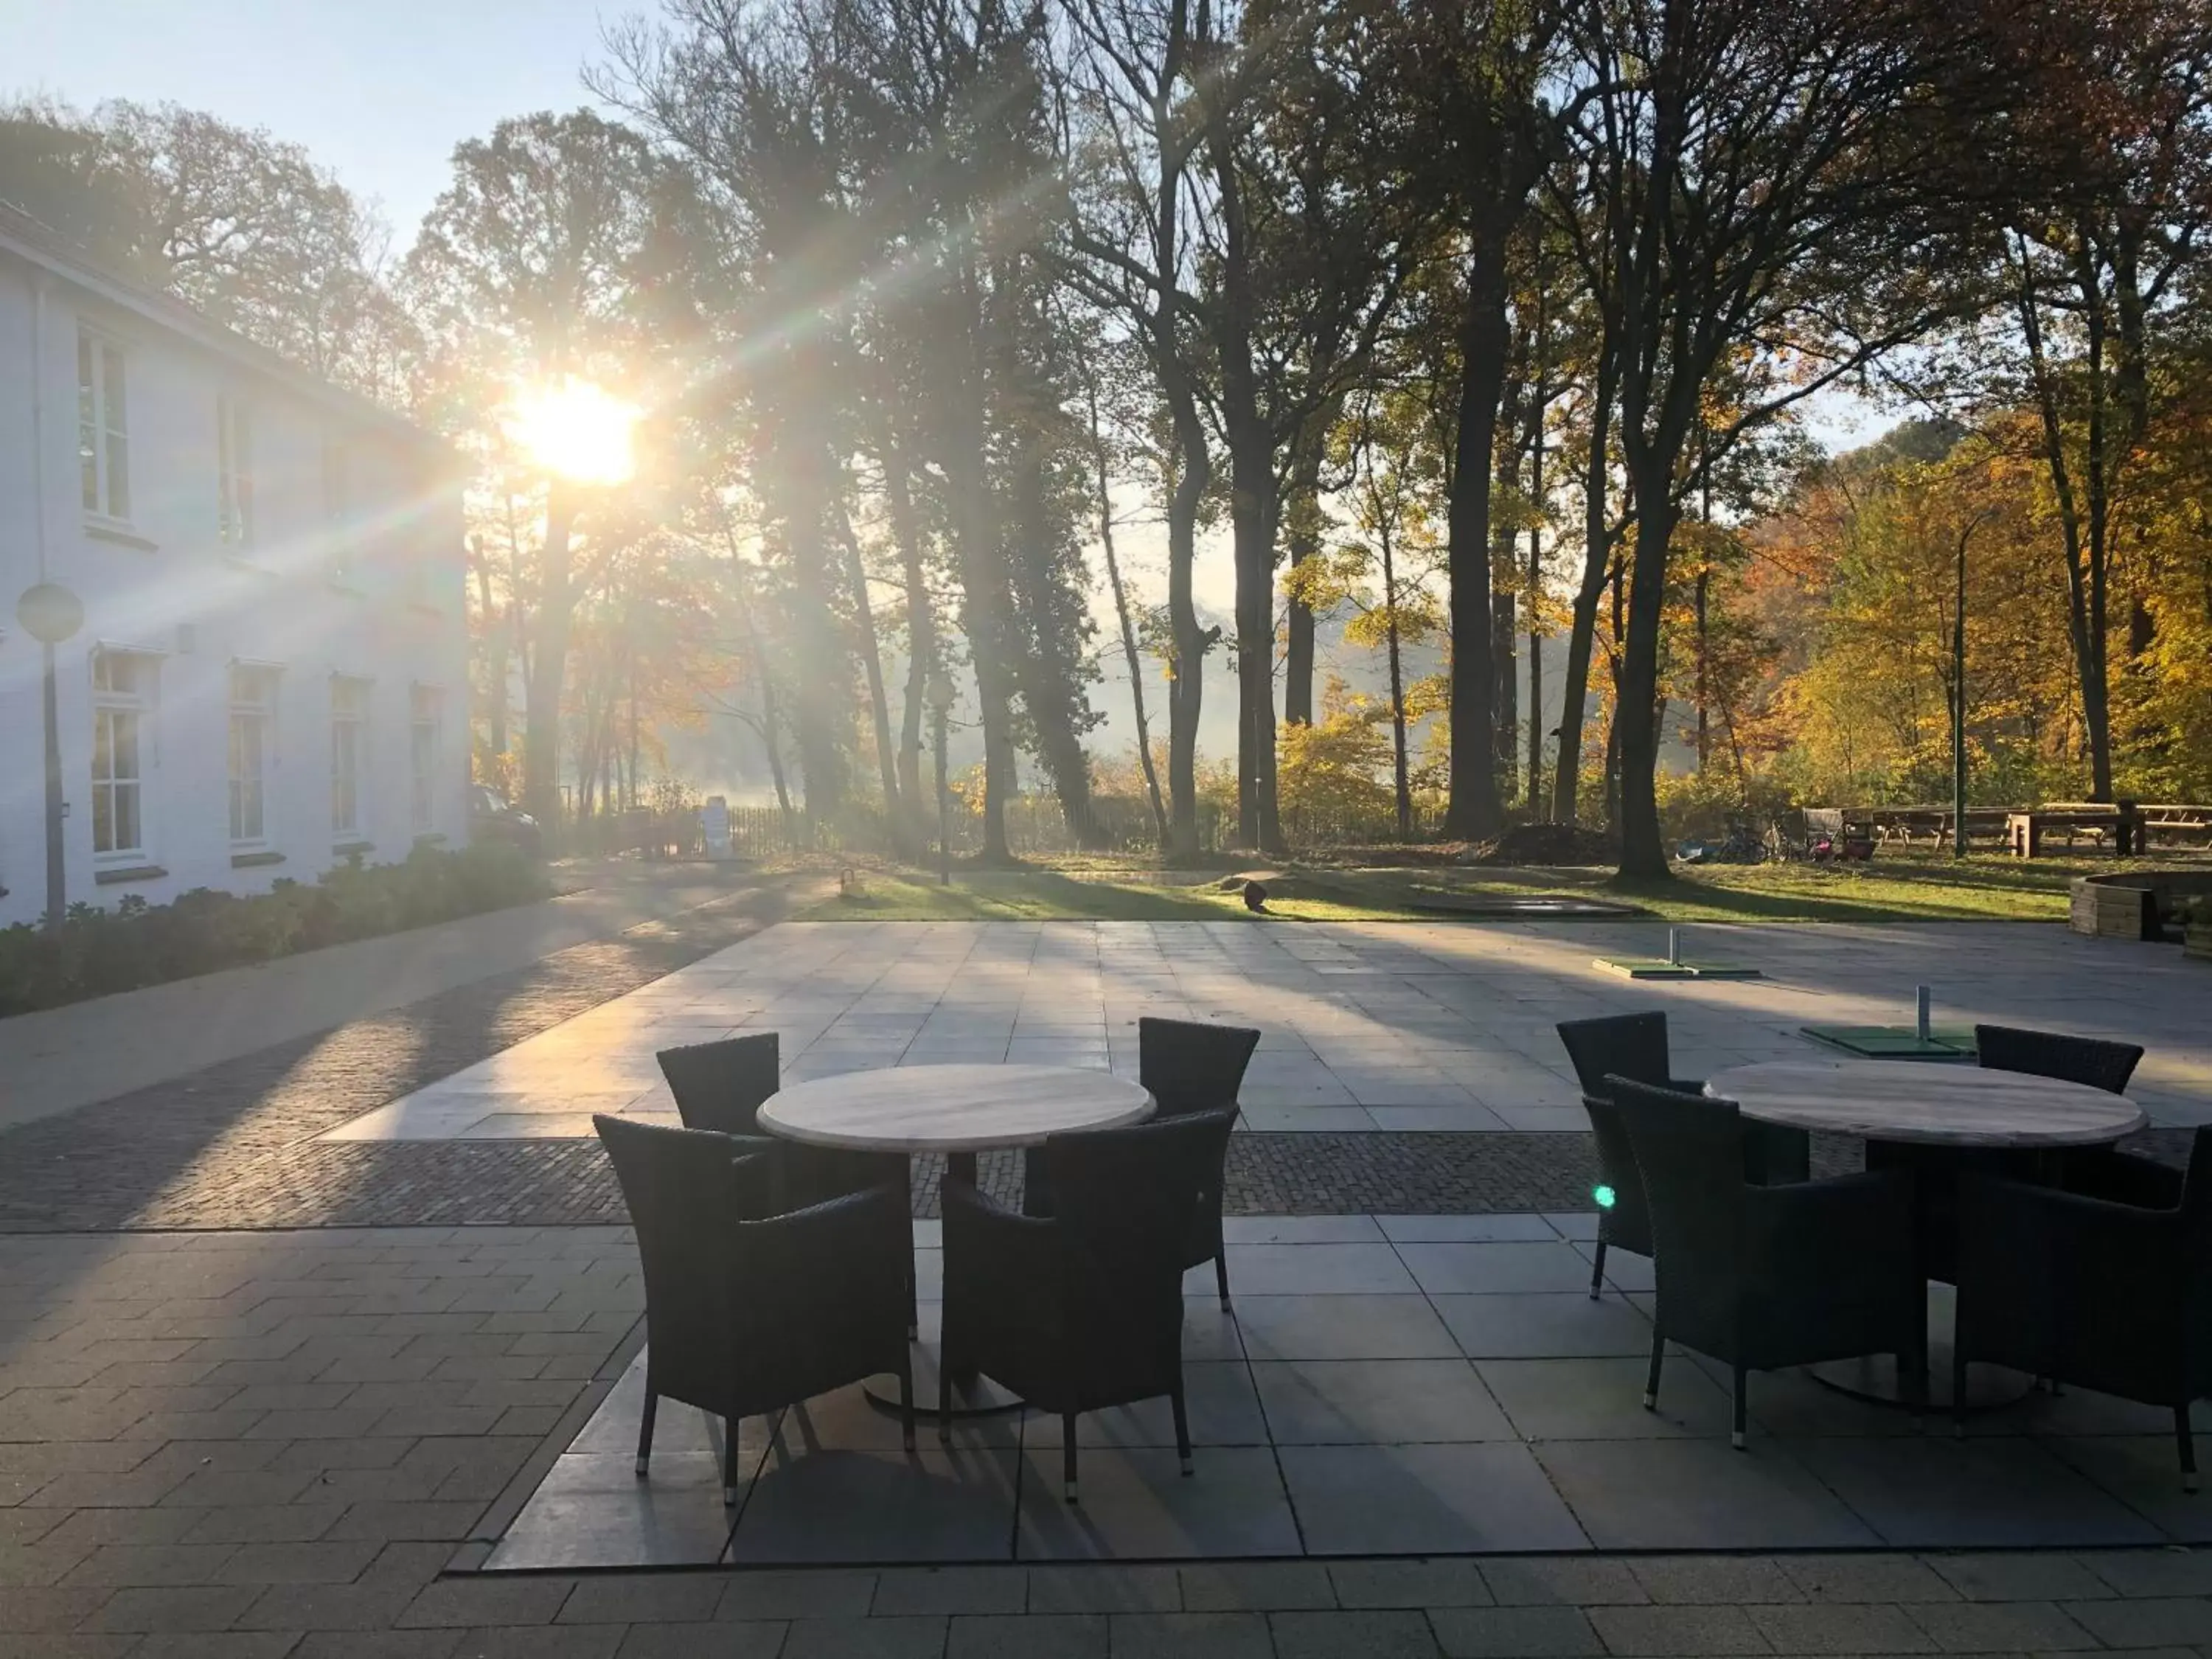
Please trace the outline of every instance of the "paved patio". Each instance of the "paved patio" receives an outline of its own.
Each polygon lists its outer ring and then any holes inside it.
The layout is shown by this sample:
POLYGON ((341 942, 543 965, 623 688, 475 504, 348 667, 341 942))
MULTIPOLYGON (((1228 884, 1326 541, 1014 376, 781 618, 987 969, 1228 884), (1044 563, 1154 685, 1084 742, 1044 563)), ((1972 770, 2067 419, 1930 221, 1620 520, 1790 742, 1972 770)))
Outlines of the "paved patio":
POLYGON ((781 925, 326 1132, 325 1142, 588 1137, 593 1111, 674 1120, 653 1050, 748 1031, 780 1032, 787 1081, 877 1066, 948 1061, 1030 1061, 1135 1070, 1135 1021, 1146 1013, 1249 1023, 1265 1033, 1244 1088, 1242 1129, 1256 1133, 1575 1131, 1588 1127, 1553 1024, 1563 1018, 1657 1007, 1668 1012, 1678 1071, 1693 1076, 1754 1060, 1821 1054, 1797 1033, 1807 1024, 1910 1023, 1916 983, 1932 983, 1943 1023, 2006 1022, 2133 1040, 2148 1050, 2131 1092, 2158 1126, 2212 1121, 2212 1036, 2203 1017, 2206 974, 2175 954, 2024 923, 1690 928, 1697 951, 1760 967, 1760 981, 1692 984, 1628 981, 1592 965, 1600 954, 1663 955, 1663 930, 1650 923, 1255 925, 1231 922, 823 923, 781 925))
MULTIPOLYGON (((1794 1373, 1753 1377, 1750 1450, 1729 1446, 1726 1369, 1679 1351, 1668 1364, 1657 1413, 1639 1407, 1650 1339, 1648 1262, 1616 1255, 1604 1298, 1589 1299, 1590 1217, 1567 1215, 1237 1218, 1228 1223, 1235 1313, 1222 1312, 1204 1267, 1188 1283, 1185 1356, 1197 1474, 1181 1479, 1164 1400, 1081 1419, 1081 1504, 1061 1499, 1059 1419, 1020 1412, 962 1420, 948 1449, 925 1421, 916 1455, 902 1455, 896 1419, 850 1389, 739 1430, 745 1488, 734 1511, 721 1503, 721 1425, 690 1408, 663 1405, 649 1480, 633 1474, 644 1355, 633 1358, 489 1558, 491 1570, 661 1565, 1220 1559, 1587 1551, 2095 1546, 2212 1540, 2212 1507, 2179 1491, 2166 1413, 2076 1390, 2051 1397, 2015 1379, 2019 1404, 1974 1416, 1966 1441, 1954 1441, 1947 1419, 1920 1433, 1907 1413, 1859 1401, 1794 1373)), ((925 1301, 916 1389, 933 1402, 938 1304, 925 1301)), ((933 1224, 922 1223, 919 1280, 926 1297, 942 1282, 933 1224)), ((1948 1299, 1938 1295, 1930 1323, 1948 1344, 1948 1299)))
POLYGON ((1587 966, 1606 951, 1651 949, 1648 927, 787 926, 726 951, 728 918, 573 947, 530 968, 156 1084, 0 1135, 0 1659, 571 1659, 733 1654, 781 1659, 1453 1659, 1539 1654, 2212 1652, 2212 1553, 2202 1504, 2179 1494, 2163 1436, 2129 1408, 2069 1390, 1978 1419, 1964 1444, 1788 1376, 1755 1381, 1751 1451, 1726 1449, 1706 1370, 1675 1358, 1658 1419, 1638 1410, 1641 1264, 1625 1260, 1603 1304, 1581 1295, 1588 1218, 1568 1213, 1587 1152, 1550 1024, 1573 1012, 1667 1007, 1685 1070, 1803 1049, 1796 1024, 1906 1018, 1912 982, 1932 981, 1945 1018, 2003 1018, 2146 1042, 2139 1097, 2169 1126, 2212 1113, 2202 975, 2161 952, 2020 926, 1700 930, 1698 949, 1753 960, 1770 977, 1748 986, 1632 986, 1587 966), (1148 1011, 1249 1018, 1270 1031, 1249 1099, 1277 1115, 1231 1156, 1237 1316, 1189 1300, 1199 1474, 1181 1481, 1146 1412, 1090 1420, 1079 1517, 1030 1474, 1056 1473, 1056 1425, 1008 1418, 972 1425, 955 1448, 992 1541, 975 1559, 896 1564, 961 1533, 932 1518, 933 1436, 907 1468, 892 1422, 849 1397, 761 1431, 736 1522, 685 1487, 684 1455, 714 1444, 697 1414, 665 1407, 653 1489, 718 1566, 509 1571, 580 1457, 611 1448, 616 1513, 637 1502, 629 1461, 641 1307, 634 1243, 621 1225, 361 1226, 361 1220, 618 1215, 570 1086, 652 1109, 651 1048, 684 1036, 779 1028, 793 1074, 939 1058, 1038 1057, 1130 1066, 1135 1018, 1148 1011), (443 1091, 446 1140, 319 1138, 443 1091), (863 1558, 844 1522, 890 1493, 909 1520, 863 1558), (833 1535, 844 1564, 805 1566, 833 1535))
MULTIPOLYGON (((618 1376, 640 1308, 633 1248, 617 1228, 418 1229, 0 1238, 0 1652, 14 1659, 1478 1659, 1478 1656, 2129 1652, 2181 1659, 2212 1646, 2212 1552, 2158 1547, 2027 1552, 1782 1550, 1775 1539, 1739 1553, 1382 1557, 1133 1564, 1060 1561, 930 1568, 857 1565, 453 1575, 449 1563, 482 1560, 512 1508, 501 1494, 532 1486, 563 1419, 618 1376)), ((1259 1394, 1270 1414, 1287 1397, 1319 1440, 1341 1407, 1303 1385, 1325 1361, 1273 1358, 1318 1348, 1320 1331, 1391 1318, 1392 1301, 1336 1296, 1319 1322, 1271 1313, 1255 1255, 1243 1260, 1246 1370, 1280 1367, 1259 1394)), ((1989 1465, 1994 1443, 1931 1438, 1859 1443, 1908 1504, 1989 1465)), ((1142 1513, 1115 1500, 1116 1453, 1102 1446, 1085 1457, 1087 1504, 1103 1516, 1142 1513)), ((1228 1486, 1236 1462, 1296 1455, 1202 1446, 1193 1492, 1228 1486)), ((1619 1442, 1622 1456, 1668 1462, 1692 1441, 1619 1442)), ((1393 1478, 1471 1458, 1425 1446, 1393 1478)), ((1779 1454, 1765 1435, 1730 1467, 1762 1470, 1779 1454)), ((1645 1469, 1647 1494, 1667 1502, 1672 1475, 1645 1469)), ((1374 1525, 1370 1505, 1346 1505, 1346 1525, 1374 1525)), ((1321 1468, 1343 1448, 1311 1445, 1307 1461, 1321 1468)), ((1004 1467, 1014 1452, 961 1452, 1004 1467)))

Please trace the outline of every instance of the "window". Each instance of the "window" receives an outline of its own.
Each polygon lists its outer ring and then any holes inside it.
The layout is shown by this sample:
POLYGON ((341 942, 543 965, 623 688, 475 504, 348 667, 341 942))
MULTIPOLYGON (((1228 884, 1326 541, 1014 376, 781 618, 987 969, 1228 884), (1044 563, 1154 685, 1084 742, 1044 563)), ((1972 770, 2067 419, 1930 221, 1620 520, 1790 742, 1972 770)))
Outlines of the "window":
POLYGON ((334 836, 359 838, 363 836, 362 787, 367 774, 367 729, 369 683, 362 679, 336 677, 331 681, 332 771, 331 825, 334 836))
POLYGON ((218 535, 226 544, 240 548, 252 544, 254 507, 251 416, 247 405, 227 393, 217 398, 218 535))
POLYGON ((155 659, 146 655, 102 648, 94 655, 94 746, 91 765, 94 853, 103 860, 143 856, 146 848, 143 793, 146 716, 156 669, 155 659))
POLYGON ((325 440, 322 453, 322 476, 325 510, 327 521, 325 569, 331 582, 350 584, 356 574, 350 515, 352 485, 349 454, 343 444, 334 440, 325 440))
POLYGON ((82 501, 85 512, 111 520, 127 521, 131 515, 125 355, 118 347, 100 336, 81 329, 78 337, 79 430, 82 501))
POLYGON ((429 833, 434 827, 440 766, 441 695, 435 688, 416 685, 410 690, 411 827, 416 834, 429 833))
POLYGON ((276 677, 273 670, 234 664, 230 672, 228 763, 229 837, 234 845, 258 845, 266 842, 265 778, 271 738, 276 677))

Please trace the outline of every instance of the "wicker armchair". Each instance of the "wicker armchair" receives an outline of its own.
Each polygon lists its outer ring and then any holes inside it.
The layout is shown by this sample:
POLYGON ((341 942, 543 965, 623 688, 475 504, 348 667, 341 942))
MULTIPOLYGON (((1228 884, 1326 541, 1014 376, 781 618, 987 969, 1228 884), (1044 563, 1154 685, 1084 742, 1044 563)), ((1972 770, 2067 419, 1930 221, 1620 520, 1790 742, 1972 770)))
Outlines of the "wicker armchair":
MULTIPOLYGON (((1222 1114, 1224 1120, 1211 1171, 1191 1229, 1185 1267, 1214 1262, 1218 1297, 1224 1309, 1230 1307, 1230 1291, 1220 1223, 1229 1130, 1233 1129, 1238 1091, 1261 1033, 1249 1029, 1145 1017, 1139 1019, 1139 1081, 1152 1095, 1159 1119, 1200 1114, 1222 1114)), ((1050 1218, 1055 1210, 1049 1172, 1041 1148, 1032 1148, 1025 1158, 1023 1214, 1034 1218, 1050 1218)))
MULTIPOLYGON (((1598 1240, 1589 1294, 1595 1300, 1601 1295, 1607 1251, 1612 1247, 1649 1257, 1652 1253, 1648 1210, 1626 1131, 1612 1103, 1606 1079, 1614 1076, 1692 1096, 1702 1092, 1704 1082, 1672 1076, 1666 1016, 1662 1012, 1561 1022, 1556 1028, 1579 1079, 1597 1149, 1602 1184, 1612 1198, 1598 1210, 1598 1240)), ((1805 1180, 1808 1172, 1809 1139, 1802 1132, 1771 1125, 1746 1125, 1743 1159, 1746 1179, 1764 1184, 1805 1180)))
MULTIPOLYGON (((761 1136, 757 1113, 780 1085, 780 1041, 776 1032, 762 1033, 661 1050, 655 1054, 685 1127, 742 1136, 761 1136)), ((903 1154, 883 1154, 811 1146, 777 1138, 770 1142, 775 1206, 782 1210, 798 1209, 847 1194, 888 1185, 910 1195, 910 1162, 903 1154)))
POLYGON ((1733 1369, 1732 1444, 1745 1446, 1748 1372, 1885 1352, 1894 1353, 1916 1413, 1926 1405, 1926 1288, 1915 1263, 1912 1186, 1905 1176, 1864 1174, 1778 1186, 1753 1185, 1741 1176, 1743 1127, 1736 1103, 1651 1087, 1615 1076, 1608 1079, 1644 1179, 1654 1239, 1657 1296, 1645 1407, 1656 1407, 1665 1345, 1670 1340, 1728 1363, 1733 1369))
POLYGON ((2198 1486, 2190 1413, 2192 1402, 2212 1391, 2212 1127, 2196 1131, 2186 1175, 2143 1158, 2117 1152, 2088 1167, 2102 1192, 2071 1192, 1987 1176, 1971 1175, 1960 1181, 1954 1397, 1960 1400, 1968 1364, 1991 1363, 2171 1410, 2182 1484, 2191 1492, 2198 1486))
POLYGON ((2144 1050, 2135 1045, 2026 1029, 1979 1024, 1975 1027, 1979 1066, 2077 1083, 2116 1094, 2123 1093, 2144 1050))
POLYGON ((945 1291, 940 1405, 949 1408, 951 1375, 980 1371, 1023 1396, 1031 1407, 1062 1417, 1065 1496, 1077 1501, 1077 1419, 1079 1413, 1166 1395, 1170 1400, 1183 1473, 1192 1473, 1182 1364, 1182 1296, 1189 1218, 1214 1170, 1219 1114, 1201 1113, 1158 1120, 1127 1128, 1053 1136, 1041 1150, 1058 1208, 1050 1218, 1014 1215, 963 1180, 948 1180, 944 1189, 945 1291))
POLYGON ((646 1389, 635 1470, 647 1474, 658 1400, 666 1396, 725 1419, 724 1503, 736 1502, 738 1423, 883 1372, 899 1376, 906 1444, 914 1443, 907 1284, 910 1273, 909 1223, 902 1194, 886 1187, 852 1194, 790 1213, 775 1212, 773 1165, 760 1155, 774 1145, 700 1130, 665 1128, 598 1115, 593 1124, 613 1164, 637 1237, 646 1288, 647 1335, 646 1389))

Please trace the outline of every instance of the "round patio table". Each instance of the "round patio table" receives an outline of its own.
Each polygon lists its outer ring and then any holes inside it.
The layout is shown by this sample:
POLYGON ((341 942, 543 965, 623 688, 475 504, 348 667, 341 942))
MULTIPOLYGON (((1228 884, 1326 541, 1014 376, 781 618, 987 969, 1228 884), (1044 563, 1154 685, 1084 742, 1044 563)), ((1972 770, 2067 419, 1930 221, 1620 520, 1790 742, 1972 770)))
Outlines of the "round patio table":
MULTIPOLYGON (((892 1067, 839 1074, 790 1085, 769 1097, 757 1110, 761 1127, 799 1143, 844 1150, 945 1156, 949 1177, 975 1183, 979 1151, 1035 1146, 1054 1133, 1122 1127, 1148 1119, 1156 1109, 1151 1093, 1140 1085, 1096 1069, 1016 1064, 946 1064, 892 1067)), ((978 1377, 955 1377, 955 1417, 1013 1409, 1022 1402, 978 1377)), ((934 1416, 933 1394, 916 1374, 916 1413, 934 1416)), ((895 1410, 897 1403, 871 1384, 867 1395, 878 1406, 895 1410)))
MULTIPOLYGON (((1923 1240, 1931 1216, 1948 1219, 1942 1199, 1967 1156, 1974 1151, 2044 1152, 2109 1144, 2144 1126, 2145 1114, 2128 1097, 2083 1085, 2018 1073, 1904 1060, 1768 1061, 1724 1070, 1705 1082, 1706 1095, 1736 1101, 1747 1118, 1811 1131, 1849 1135, 1914 1149, 1913 1162, 1923 1176, 1920 1194, 1923 1240)), ((1884 1404, 1905 1404, 1892 1358, 1872 1357, 1809 1368, 1815 1380, 1848 1394, 1884 1404)), ((1931 1404, 1948 1404, 1949 1336, 1930 1328, 1931 1404)), ((1984 1408, 2016 1401, 2027 1389, 1974 1388, 1969 1407, 1984 1408)))

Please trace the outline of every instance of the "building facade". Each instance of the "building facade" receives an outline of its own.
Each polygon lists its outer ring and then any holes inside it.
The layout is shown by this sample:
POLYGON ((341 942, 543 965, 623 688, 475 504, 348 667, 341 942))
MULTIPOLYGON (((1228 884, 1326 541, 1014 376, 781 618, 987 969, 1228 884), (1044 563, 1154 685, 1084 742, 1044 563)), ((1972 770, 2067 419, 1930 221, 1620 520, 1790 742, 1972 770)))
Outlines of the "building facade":
POLYGON ((65 902, 110 907, 129 894, 160 904, 196 887, 261 891, 280 876, 310 880, 347 857, 395 861, 422 841, 459 844, 467 835, 468 724, 461 477, 452 452, 400 417, 297 370, 173 301, 103 276, 36 225, 0 207, 0 925, 38 920, 47 905, 48 848, 42 646, 17 619, 18 596, 41 582, 65 587, 82 604, 82 625, 54 649, 65 902))

